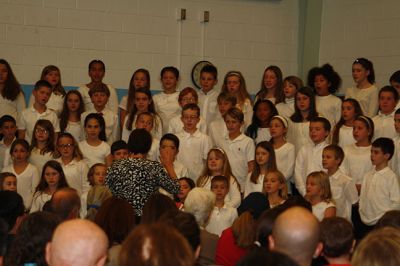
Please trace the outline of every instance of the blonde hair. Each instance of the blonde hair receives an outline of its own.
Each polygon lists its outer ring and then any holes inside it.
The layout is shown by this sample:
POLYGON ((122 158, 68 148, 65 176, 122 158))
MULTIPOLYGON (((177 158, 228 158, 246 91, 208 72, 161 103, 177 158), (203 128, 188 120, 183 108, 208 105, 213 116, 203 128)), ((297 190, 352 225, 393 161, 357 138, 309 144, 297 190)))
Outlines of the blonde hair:
POLYGON ((387 265, 389 266, 400 265, 400 232, 398 229, 390 227, 382 227, 384 228, 377 229, 369 233, 360 243, 357 247, 352 258, 351 265, 356 266, 374 266, 387 265))
POLYGON ((198 187, 202 187, 207 183, 209 179, 211 179, 212 174, 208 167, 208 159, 212 152, 214 152, 216 157, 223 160, 222 172, 221 175, 225 176, 228 180, 230 185, 231 181, 231 178, 233 178, 238 186, 239 188, 239 184, 234 176, 233 176, 229 161, 227 156, 225 152, 222 148, 214 148, 210 149, 207 155, 207 161, 204 168, 202 173, 198 179, 197 181, 197 185, 198 187))
POLYGON ((321 190, 321 194, 320 196, 322 201, 331 202, 332 202, 332 196, 330 184, 329 177, 325 172, 321 171, 316 171, 311 173, 307 176, 307 180, 310 178, 314 178, 314 179, 316 183, 320 188, 321 190))
POLYGON ((283 186, 279 189, 278 194, 281 198, 285 200, 288 199, 288 190, 285 177, 284 176, 279 170, 272 170, 274 171, 269 171, 264 178, 263 183, 263 193, 267 194, 265 190, 264 189, 264 184, 266 181, 266 177, 270 174, 276 174, 276 175, 278 178, 279 183, 283 186))

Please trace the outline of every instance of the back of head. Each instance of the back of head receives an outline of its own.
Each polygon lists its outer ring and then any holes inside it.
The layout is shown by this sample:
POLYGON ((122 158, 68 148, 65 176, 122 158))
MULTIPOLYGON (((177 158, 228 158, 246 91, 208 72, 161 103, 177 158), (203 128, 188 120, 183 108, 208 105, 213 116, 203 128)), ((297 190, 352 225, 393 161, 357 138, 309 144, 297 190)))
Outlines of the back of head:
POLYGON ((112 197, 103 202, 95 217, 95 223, 101 227, 107 235, 109 242, 110 247, 115 243, 121 244, 123 241, 134 227, 135 225, 135 212, 131 204, 129 204, 126 200, 112 197))
POLYGON ((269 209, 269 204, 267 198, 264 193, 258 192, 252 192, 242 201, 240 205, 237 209, 239 215, 247 211, 249 211, 252 215, 254 219, 258 219, 261 214, 266 210, 269 209))
POLYGON ((354 236, 352 224, 347 220, 341 217, 330 217, 324 219, 321 223, 321 240, 323 244, 323 256, 330 258, 335 258, 347 255, 349 255, 353 247, 354 241, 354 236))
POLYGON ((128 144, 128 149, 130 153, 137 154, 147 154, 150 150, 152 142, 152 138, 151 134, 144 129, 134 129, 131 133, 129 137, 128 144))
POLYGON ((352 258, 351 263, 354 266, 375 266, 380 265, 391 266, 400 265, 400 232, 398 229, 391 227, 384 227, 371 232, 360 242, 355 251, 352 258))
POLYGON ((392 210, 387 212, 378 220, 378 221, 375 227, 375 228, 379 228, 387 226, 389 226, 400 229, 400 211, 398 210, 392 210))
POLYGON ((245 211, 247 212, 242 213, 233 223, 231 227, 235 239, 236 245, 242 248, 248 248, 252 246, 255 240, 255 221, 252 215, 249 211, 245 211))
POLYGON ((4 220, 7 224, 10 232, 10 230, 12 230, 15 225, 16 222, 18 217, 23 215, 24 211, 24 205, 22 197, 16 192, 12 191, 0 191, 0 218, 4 219, 4 220))
POLYGON ((143 210, 140 223, 144 224, 148 224, 157 222, 161 216, 165 213, 169 211, 178 211, 178 210, 175 204, 172 199, 171 199, 167 196, 160 193, 156 193, 149 197, 143 208, 143 210))
POLYGON ((0 258, 4 256, 6 252, 7 245, 8 227, 7 223, 3 220, 5 219, 0 218, 0 258))
POLYGON ((56 191, 53 195, 51 199, 50 206, 51 212, 57 215, 63 220, 69 219, 73 219, 78 217, 81 204, 80 198, 76 190, 71 188, 63 188, 56 191))
POLYGON ((108 241, 107 237, 100 227, 91 221, 79 219, 74 219, 61 223, 56 229, 53 235, 51 243, 50 241, 46 248, 46 260, 49 266, 53 266, 64 265, 62 266, 77 265, 104 265, 107 255, 108 245, 108 241))
POLYGON ((137 226, 124 242, 122 246, 119 259, 120 261, 120 266, 162 266, 192 266, 194 262, 194 257, 192 249, 186 239, 174 228, 165 224, 156 223, 154 224, 144 224, 137 226))
POLYGON ((263 212, 257 220, 256 223, 256 240, 261 247, 266 247, 268 250, 268 237, 272 234, 272 230, 274 225, 277 218, 282 212, 286 210, 286 206, 281 204, 271 209, 269 209, 263 212))
POLYGON ((205 226, 214 207, 215 203, 215 194, 209 190, 204 188, 196 187, 189 192, 186 198, 184 203, 184 207, 185 211, 190 213, 194 215, 198 224, 201 226, 205 226))
POLYGON ((38 265, 45 265, 45 246, 49 240, 50 242, 53 232, 61 220, 56 215, 45 212, 35 212, 27 216, 22 223, 12 244, 7 256, 7 265, 22 265, 25 263, 35 263, 38 265))
POLYGON ((248 253, 235 265, 240 266, 299 266, 296 262, 288 256, 282 253, 274 251, 269 251, 263 248, 255 248, 248 253))
POLYGON ((319 242, 320 230, 318 221, 312 213, 306 209, 299 207, 293 207, 282 213, 276 220, 270 240, 270 247, 274 250, 282 252, 290 256, 300 264, 306 264, 310 263, 316 251, 319 242))

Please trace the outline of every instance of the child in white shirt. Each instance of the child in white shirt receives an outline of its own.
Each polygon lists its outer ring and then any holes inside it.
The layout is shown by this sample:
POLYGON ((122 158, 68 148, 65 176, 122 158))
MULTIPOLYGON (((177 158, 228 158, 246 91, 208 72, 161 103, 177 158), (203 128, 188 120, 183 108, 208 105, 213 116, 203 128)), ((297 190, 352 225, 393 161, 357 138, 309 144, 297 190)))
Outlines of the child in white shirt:
POLYGON ((202 117, 208 126, 213 121, 219 116, 217 108, 217 99, 219 91, 213 87, 218 83, 218 75, 217 68, 212 65, 205 65, 200 72, 200 84, 201 88, 198 93, 198 97, 199 105, 201 111, 202 117))
POLYGON ((343 148, 348 145, 353 144, 357 141, 353 138, 353 125, 355 120, 358 116, 363 115, 361 108, 357 100, 351 98, 347 98, 342 102, 341 117, 338 123, 335 125, 332 136, 332 144, 336 144, 343 148))
POLYGON ((351 221, 351 216, 352 206, 358 202, 358 192, 352 178, 342 173, 339 167, 344 157, 344 153, 340 146, 334 145, 330 145, 324 148, 322 156, 322 163, 325 170, 326 168, 329 179, 330 185, 331 187, 332 197, 335 202, 336 208, 336 215, 345 218, 349 221, 351 221))
POLYGON ((167 133, 168 131, 170 121, 173 117, 178 116, 181 109, 178 102, 179 92, 177 91, 177 87, 179 79, 179 71, 177 68, 170 66, 164 67, 161 71, 162 92, 158 94, 153 97, 155 106, 157 112, 161 117, 163 129, 163 133, 167 133))
POLYGON ((231 108, 236 106, 237 102, 236 97, 231 94, 227 92, 221 92, 218 96, 217 101, 219 114, 215 120, 211 122, 208 128, 209 135, 214 146, 221 147, 224 140, 224 137, 227 133, 226 125, 223 118, 227 111, 231 108))
POLYGON ((180 143, 179 139, 176 135, 167 133, 161 139, 159 145, 159 151, 157 156, 157 160, 161 162, 160 163, 164 165, 164 159, 172 157, 173 159, 173 169, 175 173, 170 174, 171 177, 176 178, 188 177, 189 173, 188 169, 180 162, 177 160, 177 156, 179 152, 180 143))
POLYGON ((280 171, 277 170, 268 172, 264 178, 263 183, 263 191, 266 195, 267 196, 270 208, 273 208, 284 203, 288 198, 288 189, 286 184, 286 180, 282 173, 280 171))
POLYGON ((224 230, 231 226, 235 219, 238 217, 236 209, 230 206, 225 204, 224 200, 229 190, 229 182, 227 177, 223 176, 215 176, 211 181, 211 190, 215 193, 216 199, 214 210, 212 212, 208 223, 205 229, 209 232, 216 235, 220 236, 223 230, 224 230))
POLYGON ((396 110, 395 108, 397 104, 399 99, 399 95, 396 89, 390 86, 384 86, 379 92, 379 110, 378 114, 372 118, 375 127, 374 132, 374 139, 381 137, 393 138, 397 136, 393 121, 394 119, 394 114, 396 110))
POLYGON ((325 172, 321 171, 311 172, 307 177, 307 192, 304 198, 311 203, 312 207, 312 212, 320 222, 325 218, 336 216, 336 209, 335 205, 332 200, 332 195, 328 176, 325 172))
POLYGON ((254 141, 250 138, 241 133, 241 128, 244 122, 244 114, 239 108, 233 107, 227 111, 224 117, 225 122, 226 126, 227 132, 222 143, 222 148, 227 154, 230 163, 232 168, 232 172, 238 181, 240 185, 242 192, 244 192, 244 190, 247 174, 253 171, 254 164, 254 160, 255 148, 254 141))
POLYGON ((325 141, 329 135, 331 127, 329 121, 325 118, 321 117, 317 117, 310 121, 309 133, 310 137, 313 142, 313 144, 304 145, 300 150, 296 157, 295 170, 295 181, 296 187, 300 193, 303 197, 306 193, 306 178, 311 172, 323 170, 322 163, 322 150, 329 144, 325 141))
POLYGON ((371 154, 371 162, 376 167, 365 175, 361 189, 360 198, 359 211, 362 222, 366 225, 371 226, 375 225, 380 218, 388 211, 393 210, 400 210, 400 188, 398 178, 388 165, 389 160, 392 158, 394 151, 394 144, 392 140, 388 138, 378 138, 372 143, 371 154))
POLYGON ((106 134, 107 142, 110 145, 119 138, 119 133, 118 118, 117 114, 105 107, 108 101, 110 96, 110 92, 105 84, 102 83, 94 86, 89 92, 89 95, 93 104, 94 109, 84 112, 81 116, 81 121, 83 122, 88 114, 92 113, 96 113, 100 114, 103 118, 105 122, 105 130, 106 134))
MULTIPOLYGON (((182 108, 187 104, 198 104, 198 95, 196 91, 192 88, 190 87, 185 87, 179 94, 178 101, 181 108, 182 108)), ((173 117, 170 121, 169 125, 168 132, 169 133, 175 134, 180 132, 183 131, 184 125, 181 117, 181 113, 177 116, 173 117)), ((198 121, 197 127, 202 133, 207 134, 207 126, 202 116, 201 115, 199 122, 198 121)))
MULTIPOLYGON (((150 133, 152 133, 152 132, 154 128, 155 118, 157 116, 149 112, 142 112, 137 115, 137 117, 135 121, 135 128, 138 129, 144 129, 150 133)), ((157 161, 158 159, 159 143, 159 139, 156 137, 152 135, 152 142, 151 147, 148 153, 147 154, 147 159, 154 161, 157 161)))
POLYGON ((82 86, 77 90, 81 93, 85 107, 85 110, 93 110, 93 104, 90 97, 89 92, 92 88, 100 84, 104 85, 108 88, 110 93, 109 100, 107 103, 107 108, 115 114, 119 113, 118 112, 118 98, 115 89, 110 85, 103 83, 103 79, 105 75, 105 65, 103 61, 99 60, 92 60, 88 66, 88 74, 91 80, 91 82, 82 86))
POLYGON ((271 119, 273 116, 278 115, 277 109, 276 109, 274 104, 269 100, 265 99, 263 100, 257 100, 254 106, 253 111, 253 115, 251 124, 247 127, 246 131, 246 135, 250 137, 254 140, 256 144, 265 141, 269 141, 271 137, 269 130, 271 119))
POLYGON ((398 176, 400 176, 400 129, 400 109, 397 109, 394 116, 394 125, 396 130, 397 136, 394 138, 393 139, 395 146, 395 151, 393 157, 390 161, 389 163, 391 168, 396 174, 398 176))
POLYGON ((181 118, 184 125, 183 131, 176 134, 180 141, 180 152, 177 157, 178 161, 182 162, 186 167, 189 171, 189 177, 193 179, 196 183, 197 178, 200 176, 201 172, 204 167, 205 160, 207 159, 207 153, 211 147, 211 143, 208 136, 198 130, 197 126, 200 119, 200 108, 195 104, 188 104, 183 107, 182 112, 181 118))
POLYGON ((17 130, 16 121, 13 116, 7 115, 5 115, 0 118, 0 132, 3 136, 3 138, 0 142, 0 168, 2 168, 6 166, 11 162, 9 158, 9 150, 13 141, 16 139, 16 134, 17 130))
POLYGON ((29 145, 27 141, 22 139, 16 139, 12 144, 10 149, 10 153, 13 163, 7 167, 3 168, 2 172, 9 172, 13 174, 17 177, 17 191, 22 197, 24 201, 25 208, 29 210, 32 202, 32 197, 36 187, 39 182, 40 178, 37 168, 28 162, 29 156, 29 145))
POLYGON ((58 117, 55 112, 47 108, 46 105, 52 92, 51 85, 47 81, 43 80, 39 80, 35 85, 33 92, 32 92, 35 99, 33 106, 22 111, 18 125, 18 138, 27 140, 29 144, 32 139, 34 126, 37 120, 42 119, 47 119, 53 124, 54 130, 56 133, 60 132, 59 123, 58 117))
POLYGON ((68 132, 73 135, 77 142, 84 140, 85 136, 84 131, 82 127, 81 120, 82 113, 85 111, 84 106, 83 99, 79 91, 75 90, 70 90, 66 95, 64 99, 64 103, 63 108, 60 115, 60 132, 68 132))
POLYGON ((15 174, 7 172, 1 172, 0 175, 0 191, 13 191, 17 192, 17 178, 15 175, 15 174))
POLYGON ((261 87, 259 91, 257 92, 256 97, 256 101, 261 100, 269 100, 275 105, 281 102, 283 102, 284 98, 283 87, 282 72, 279 67, 274 65, 270 65, 264 70, 261 87))
POLYGON ((343 150, 345 154, 344 160, 342 164, 342 170, 346 175, 351 176, 356 185, 358 191, 360 194, 361 187, 365 174, 373 168, 370 158, 371 142, 373 137, 374 127, 373 121, 369 117, 363 116, 358 116, 355 120, 353 126, 353 135, 356 143, 351 145, 345 146, 343 150))
POLYGON ((303 83, 301 79, 299 77, 293 76, 289 76, 284 79, 283 83, 283 87, 284 99, 282 102, 276 104, 276 108, 277 108, 279 114, 287 119, 289 119, 293 114, 295 110, 295 96, 297 92, 297 90, 303 87, 303 83))

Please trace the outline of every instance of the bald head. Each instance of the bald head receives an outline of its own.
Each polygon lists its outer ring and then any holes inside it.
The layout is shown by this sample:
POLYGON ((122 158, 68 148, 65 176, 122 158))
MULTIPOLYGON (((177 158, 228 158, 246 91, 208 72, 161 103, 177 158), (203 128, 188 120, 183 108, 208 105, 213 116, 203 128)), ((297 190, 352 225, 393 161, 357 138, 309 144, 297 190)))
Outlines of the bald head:
POLYGON ((79 218, 79 212, 81 205, 80 198, 76 190, 72 188, 63 188, 58 190, 53 194, 50 205, 51 211, 57 215, 63 220, 79 218))
POLYGON ((313 256, 319 254, 322 246, 319 242, 319 233, 320 235, 319 222, 310 211, 300 207, 294 207, 287 210, 278 216, 273 228, 272 236, 270 236, 270 248, 279 251, 288 255, 298 262, 301 265, 310 265, 312 260, 313 256))
POLYGON ((56 229, 53 236, 52 241, 47 244, 46 251, 46 260, 50 266, 67 266, 71 265, 78 266, 99 266, 105 264, 107 256, 108 244, 108 240, 106 235, 101 228, 91 221, 80 219, 76 219, 61 223, 56 229))

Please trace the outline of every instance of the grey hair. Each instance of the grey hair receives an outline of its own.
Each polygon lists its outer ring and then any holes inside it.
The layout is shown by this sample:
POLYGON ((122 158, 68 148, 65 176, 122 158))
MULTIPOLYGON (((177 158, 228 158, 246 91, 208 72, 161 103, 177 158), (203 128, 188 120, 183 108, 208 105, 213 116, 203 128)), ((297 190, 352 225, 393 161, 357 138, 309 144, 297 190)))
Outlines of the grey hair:
POLYGON ((205 227, 208 221, 210 215, 214 207, 215 203, 215 194, 210 190, 204 188, 196 187, 191 190, 188 194, 186 198, 184 204, 184 209, 185 211, 194 215, 199 226, 205 227))

